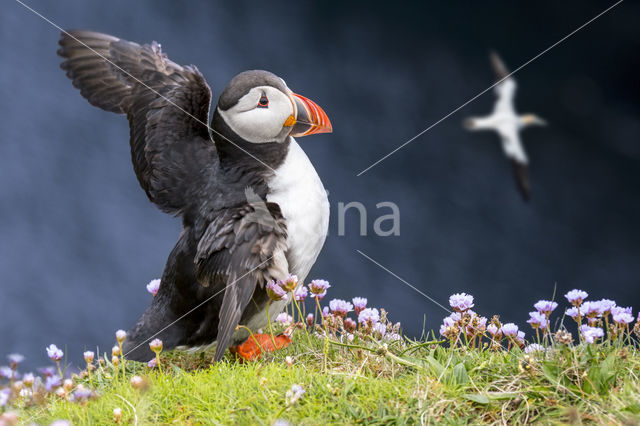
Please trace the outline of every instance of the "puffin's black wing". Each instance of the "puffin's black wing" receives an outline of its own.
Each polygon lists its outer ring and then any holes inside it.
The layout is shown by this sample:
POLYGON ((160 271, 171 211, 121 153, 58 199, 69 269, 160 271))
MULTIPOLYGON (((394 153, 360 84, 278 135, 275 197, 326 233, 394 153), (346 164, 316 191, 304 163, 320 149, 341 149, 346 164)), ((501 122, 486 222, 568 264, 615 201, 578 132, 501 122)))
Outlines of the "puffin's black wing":
POLYGON ((196 277, 201 284, 208 285, 218 282, 223 283, 219 291, 225 291, 219 317, 215 361, 219 361, 230 344, 233 335, 245 309, 253 294, 257 284, 264 286, 270 279, 281 278, 288 272, 288 265, 284 254, 286 250, 286 225, 279 207, 276 203, 265 203, 272 220, 257 220, 254 214, 257 210, 251 205, 245 205, 238 208, 227 210, 212 221, 199 241, 195 260, 196 266, 196 277), (218 276, 224 279, 217 280, 218 276))
POLYGON ((524 201, 529 201, 531 194, 529 176, 528 168, 527 164, 516 161, 518 160, 511 159, 510 161, 512 165, 515 179, 517 186, 523 197, 524 201))
POLYGON ((100 33, 85 31, 62 32, 58 54, 64 58, 61 67, 86 99, 93 105, 108 111, 127 115, 130 126, 130 140, 133 166, 140 184, 152 202, 156 203, 163 211, 175 214, 181 213, 201 171, 201 167, 216 153, 207 126, 211 97, 211 91, 201 73, 193 66, 181 66, 169 60, 156 42, 141 45, 100 33))

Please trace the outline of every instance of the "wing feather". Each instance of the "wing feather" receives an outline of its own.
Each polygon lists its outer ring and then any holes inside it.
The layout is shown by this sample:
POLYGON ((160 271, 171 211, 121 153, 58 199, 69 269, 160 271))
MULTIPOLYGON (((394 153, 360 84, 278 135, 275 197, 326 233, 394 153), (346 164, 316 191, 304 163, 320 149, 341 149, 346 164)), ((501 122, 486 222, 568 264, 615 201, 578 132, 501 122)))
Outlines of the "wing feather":
POLYGON ((494 90, 497 97, 496 103, 494 107, 494 113, 499 113, 512 112, 515 110, 514 105, 514 99, 517 86, 514 78, 509 76, 510 73, 501 59, 496 52, 491 52, 490 57, 491 63, 498 80, 504 80, 495 86, 494 90))
POLYGON ((61 67, 81 94, 93 105, 108 111, 126 115, 130 124, 130 142, 133 166, 140 184, 150 199, 164 211, 175 214, 181 213, 189 201, 189 185, 196 185, 201 176, 201 170, 215 154, 207 126, 211 97, 211 91, 201 73, 194 66, 182 66, 170 61, 157 42, 141 45, 104 34, 87 31, 62 32, 58 54, 64 58, 61 67))
POLYGON ((235 209, 230 209, 215 218, 209 225, 199 241, 195 260, 197 281, 206 286, 222 281, 224 285, 224 295, 219 317, 216 352, 214 357, 216 361, 222 358, 231 341, 244 312, 258 284, 264 285, 269 279, 278 279, 287 267, 281 264, 284 258, 282 254, 286 249, 286 226, 279 205, 272 203, 265 203, 274 220, 272 227, 251 218, 255 208, 251 205, 245 205, 235 209))

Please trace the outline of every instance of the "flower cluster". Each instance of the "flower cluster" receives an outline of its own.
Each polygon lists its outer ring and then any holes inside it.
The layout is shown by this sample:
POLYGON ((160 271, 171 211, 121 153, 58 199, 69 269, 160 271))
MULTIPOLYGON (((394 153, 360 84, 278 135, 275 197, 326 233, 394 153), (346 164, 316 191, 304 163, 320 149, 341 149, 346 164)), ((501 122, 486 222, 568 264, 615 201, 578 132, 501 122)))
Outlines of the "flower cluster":
MULTIPOLYGON (((60 367, 60 362, 64 356, 64 352, 55 345, 52 344, 45 348, 47 356, 56 363, 57 367, 44 367, 39 369, 40 375, 29 372, 21 374, 19 368, 25 357, 20 354, 13 353, 7 356, 9 366, 0 366, 0 409, 16 402, 23 404, 30 405, 43 400, 47 395, 51 394, 70 402, 82 404, 96 397, 96 393, 88 388, 84 384, 75 382, 77 375, 70 379, 60 367), (6 388, 2 384, 2 379, 7 379, 6 388)), ((5 418, 0 418, 0 425, 2 422, 5 418)))
MULTIPOLYGON (((588 343, 592 343, 600 338, 604 338, 605 334, 611 339, 621 336, 628 331, 629 326, 635 319, 631 307, 618 307, 615 301, 608 299, 603 299, 596 301, 591 301, 587 300, 588 294, 581 290, 572 290, 565 295, 566 299, 574 306, 566 310, 565 314, 569 316, 577 323, 580 334, 583 340, 588 343), (583 324, 582 320, 586 320, 587 324, 583 324)), ((640 315, 638 321, 640 324, 640 315)))
POLYGON ((289 275, 286 280, 270 281, 266 286, 266 291, 271 301, 291 300, 294 302, 286 307, 286 311, 278 314, 269 326, 273 332, 289 334, 293 328, 310 329, 312 333, 323 337, 327 334, 337 338, 352 341, 358 337, 366 335, 381 340, 403 340, 400 336, 400 323, 394 324, 388 322, 385 310, 371 307, 367 307, 368 299, 361 297, 355 297, 350 301, 336 298, 329 301, 327 306, 321 306, 320 302, 325 298, 331 286, 328 281, 320 279, 314 279, 307 285, 302 284, 295 275, 289 275), (308 313, 304 302, 309 296, 315 308, 315 314, 308 313), (348 317, 351 312, 356 313, 354 318, 348 317))
POLYGON ((449 299, 449 303, 452 309, 457 312, 463 312, 467 311, 474 306, 474 297, 465 293, 459 293, 452 295, 449 299))
POLYGON ((474 306, 474 297, 465 293, 453 294, 449 299, 449 303, 453 311, 449 316, 445 317, 439 331, 441 335, 449 340, 452 345, 461 344, 465 342, 469 343, 473 347, 480 343, 482 338, 486 332, 497 334, 499 329, 493 324, 487 325, 488 321, 486 317, 479 315, 470 308, 474 306))
MULTIPOLYGON (((349 301, 336 298, 329 301, 327 306, 321 306, 320 301, 325 298, 331 286, 327 280, 315 279, 306 286, 301 284, 295 289, 288 291, 293 293, 294 300, 300 304, 296 308, 291 308, 291 315, 287 312, 283 312, 276 317, 275 324, 277 332, 284 329, 285 333, 293 327, 305 329, 307 327, 316 335, 323 338, 328 335, 339 340, 350 342, 367 336, 379 340, 402 342, 399 323, 393 324, 388 321, 386 310, 371 307, 367 307, 367 298, 355 297, 349 301), (315 307, 315 315, 311 313, 307 314, 304 302, 309 295, 315 307), (354 318, 349 317, 351 313, 355 314, 354 318)), ((280 286, 278 282, 274 282, 272 286, 280 286)))

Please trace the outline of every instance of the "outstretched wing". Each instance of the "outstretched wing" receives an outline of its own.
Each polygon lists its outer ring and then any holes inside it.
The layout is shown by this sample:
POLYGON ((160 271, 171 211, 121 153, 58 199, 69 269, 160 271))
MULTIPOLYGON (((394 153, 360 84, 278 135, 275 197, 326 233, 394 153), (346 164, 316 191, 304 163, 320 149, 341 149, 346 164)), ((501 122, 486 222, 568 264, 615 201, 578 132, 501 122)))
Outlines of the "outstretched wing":
POLYGON ((502 140, 502 145, 504 153, 510 161, 512 165, 517 186, 523 197, 527 201, 530 199, 530 186, 528 170, 528 159, 518 133, 517 129, 511 129, 507 132, 503 130, 499 132, 502 140))
POLYGON ((496 103, 494 107, 494 113, 502 113, 508 111, 514 111, 514 99, 517 86, 515 80, 511 77, 509 77, 509 72, 499 56, 498 56, 496 52, 491 52, 490 57, 492 66, 496 74, 498 80, 505 80, 496 85, 494 89, 497 97, 496 103))
POLYGON ((531 194, 528 167, 526 163, 521 163, 515 160, 511 160, 512 165, 516 184, 522 196, 525 201, 529 201, 531 194))
POLYGON ((230 209, 217 217, 210 223, 199 242, 196 257, 196 277, 201 284, 206 285, 222 282, 224 294, 222 305, 219 315, 219 319, 215 360, 221 359, 228 346, 244 311, 252 296, 257 284, 264 285, 268 280, 284 278, 289 270, 285 256, 286 246, 286 225, 278 205, 274 203, 265 203, 274 219, 273 226, 249 219, 255 208, 248 204, 235 209, 230 209))
POLYGON ((169 60, 156 42, 141 45, 104 34, 86 31, 68 31, 61 34, 59 54, 65 59, 61 66, 81 94, 93 105, 108 111, 127 115, 130 126, 130 142, 133 166, 139 182, 152 202, 156 203, 163 211, 179 215, 185 206, 190 192, 201 170, 215 153, 207 125, 211 98, 211 91, 201 73, 193 66, 181 66, 169 60))

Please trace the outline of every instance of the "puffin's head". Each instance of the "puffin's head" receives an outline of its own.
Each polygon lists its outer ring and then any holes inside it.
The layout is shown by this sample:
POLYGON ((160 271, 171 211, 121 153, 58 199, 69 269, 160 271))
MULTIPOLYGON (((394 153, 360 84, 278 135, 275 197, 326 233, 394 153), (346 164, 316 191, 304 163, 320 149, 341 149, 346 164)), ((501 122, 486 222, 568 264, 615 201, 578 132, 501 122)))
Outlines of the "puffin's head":
POLYGON ((320 107, 309 99, 294 93, 288 88, 284 80, 269 72, 257 70, 243 72, 234 77, 223 91, 219 99, 217 108, 218 112, 230 129, 247 142, 256 143, 284 142, 288 136, 298 137, 318 133, 328 133, 332 131, 332 127, 328 117, 320 107))
POLYGON ((520 118, 520 123, 522 127, 530 126, 535 125, 541 126, 545 126, 548 124, 545 120, 534 114, 529 113, 527 114, 523 114, 520 118))

